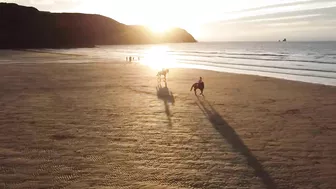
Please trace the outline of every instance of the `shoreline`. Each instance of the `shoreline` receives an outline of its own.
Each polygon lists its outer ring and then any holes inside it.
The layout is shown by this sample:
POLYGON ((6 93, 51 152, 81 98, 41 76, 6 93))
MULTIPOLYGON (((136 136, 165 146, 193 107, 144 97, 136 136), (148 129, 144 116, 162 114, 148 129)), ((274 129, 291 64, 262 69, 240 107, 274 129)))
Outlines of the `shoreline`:
MULTIPOLYGON (((210 69, 187 67, 176 67, 172 68, 168 68, 171 70, 185 69, 190 70, 194 70, 210 72, 226 74, 233 75, 249 76, 252 78, 256 78, 254 77, 261 78, 272 79, 284 81, 301 83, 304 84, 308 84, 317 85, 336 88, 336 85, 330 84, 326 84, 315 82, 302 81, 300 80, 288 79, 280 77, 274 77, 268 76, 258 75, 243 73, 238 73, 214 70, 209 68, 210 69)), ((123 65, 127 65, 130 63, 128 62, 124 62, 118 59, 117 61, 117 59, 114 61, 91 62, 77 63, 79 62, 71 63, 62 62, 52 63, 4 63, 0 63, 0 67, 2 65, 35 65, 42 64, 40 65, 55 64, 62 64, 66 65, 70 64, 75 65, 81 65, 102 64, 110 64, 110 62, 115 62, 112 64, 123 65)), ((131 64, 137 64, 140 66, 150 69, 147 65, 142 64, 138 62, 134 63, 134 62, 131 64)), ((75 55, 78 56, 83 56, 81 55, 75 55)))
MULTIPOLYGON (((246 69, 239 69, 228 67, 224 65, 220 67, 202 64, 190 64, 181 62, 177 64, 176 68, 199 69, 225 73, 241 74, 246 75, 274 78, 300 82, 317 84, 329 86, 336 86, 336 82, 334 77, 324 76, 314 76, 305 74, 287 73, 283 73, 275 71, 266 71, 250 69, 244 70, 246 69)), ((27 53, 27 56, 33 56, 35 53, 37 57, 40 54, 44 55, 47 61, 49 57, 57 59, 50 59, 50 62, 46 63, 69 63, 69 61, 59 62, 56 57, 60 55, 63 57, 69 57, 69 59, 74 58, 72 63, 76 63, 81 64, 85 59, 86 63, 90 62, 94 63, 101 63, 118 62, 128 64, 125 60, 120 57, 112 57, 105 60, 99 56, 95 57, 87 57, 86 55, 78 53, 79 54, 74 54, 59 52, 54 52, 39 50, 12 50, 19 53, 19 52, 27 53)), ((28 61, 24 59, 25 54, 23 54, 21 59, 23 64, 28 61)), ((143 63, 136 61, 135 63, 139 63, 143 65, 143 63)), ((8 62, 4 62, 3 64, 11 64, 8 62)), ((290 70, 290 68, 284 68, 290 70)))
MULTIPOLYGON (((214 69, 208 68, 210 69, 200 68, 178 68, 181 69, 195 69, 199 70, 210 71, 222 73, 231 74, 243 75, 252 76, 263 77, 273 79, 277 79, 281 80, 297 82, 311 84, 327 86, 336 87, 336 83, 334 84, 328 84, 317 82, 315 82, 311 81, 311 82, 300 80, 291 79, 287 79, 282 77, 268 76, 253 74, 233 72, 223 71, 219 71, 214 69)), ((289 75, 293 76, 294 75, 288 74, 283 74, 282 72, 282 75, 289 75)), ((295 75, 298 76, 307 76, 305 75, 295 75)), ((266 73, 271 73, 269 72, 263 72, 266 73)), ((327 77, 323 79, 328 79, 327 77)), ((177 69, 175 68, 170 68, 173 69, 177 69)), ((320 78, 324 78, 322 77, 317 77, 320 78)), ((309 77, 308 75, 307 77, 309 77)))

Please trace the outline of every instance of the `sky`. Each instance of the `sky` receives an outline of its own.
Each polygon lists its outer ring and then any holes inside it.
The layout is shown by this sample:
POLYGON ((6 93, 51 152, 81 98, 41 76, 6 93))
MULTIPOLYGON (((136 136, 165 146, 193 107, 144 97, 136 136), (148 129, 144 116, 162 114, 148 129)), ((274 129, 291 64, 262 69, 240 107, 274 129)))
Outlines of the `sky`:
POLYGON ((325 41, 336 40, 336 0, 5 0, 4 2, 16 3, 22 5, 35 7, 41 11, 62 12, 75 12, 99 14, 112 18, 124 24, 132 24, 147 25, 156 31, 160 31, 170 27, 180 27, 185 29, 195 37, 199 41, 277 41, 286 38, 291 41, 325 41))

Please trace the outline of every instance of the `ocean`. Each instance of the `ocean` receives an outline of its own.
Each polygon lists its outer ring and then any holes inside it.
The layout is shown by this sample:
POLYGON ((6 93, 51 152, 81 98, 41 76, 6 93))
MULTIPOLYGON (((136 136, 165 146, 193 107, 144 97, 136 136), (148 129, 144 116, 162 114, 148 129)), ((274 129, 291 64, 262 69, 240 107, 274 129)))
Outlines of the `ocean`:
POLYGON ((9 51, 0 51, 0 63, 53 63, 57 62, 70 63, 111 62, 114 60, 126 61, 126 57, 133 56, 136 62, 147 65, 155 69, 179 67, 186 68, 192 68, 234 73, 256 75, 299 81, 312 83, 316 83, 336 86, 336 42, 201 42, 199 43, 167 44, 151 45, 128 45, 98 46, 94 48, 64 49, 49 49, 37 50, 57 55, 53 57, 44 58, 43 56, 35 57, 27 57, 23 54, 11 52, 14 53, 8 57, 9 51), (72 55, 70 56, 60 56, 62 55, 72 55))

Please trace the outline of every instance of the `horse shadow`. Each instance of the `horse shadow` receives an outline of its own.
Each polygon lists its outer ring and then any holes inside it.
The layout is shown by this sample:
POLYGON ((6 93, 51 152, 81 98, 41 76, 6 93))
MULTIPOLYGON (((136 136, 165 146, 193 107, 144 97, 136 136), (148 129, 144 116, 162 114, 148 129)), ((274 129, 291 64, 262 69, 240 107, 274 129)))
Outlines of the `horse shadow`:
POLYGON ((203 98, 198 97, 198 102, 197 104, 203 113, 205 115, 212 125, 222 136, 233 148, 247 159, 248 165, 254 169, 255 175, 261 179, 266 188, 271 189, 276 189, 277 185, 276 184, 269 174, 244 143, 239 136, 235 131, 220 115, 207 100, 206 101, 204 96, 203 98))
POLYGON ((173 94, 169 89, 167 85, 167 83, 165 80, 164 84, 166 85, 162 86, 161 83, 161 81, 156 88, 157 92, 157 96, 159 100, 160 98, 164 103, 165 111, 168 121, 169 126, 172 127, 171 114, 169 102, 170 103, 173 105, 175 104, 175 98, 173 94))

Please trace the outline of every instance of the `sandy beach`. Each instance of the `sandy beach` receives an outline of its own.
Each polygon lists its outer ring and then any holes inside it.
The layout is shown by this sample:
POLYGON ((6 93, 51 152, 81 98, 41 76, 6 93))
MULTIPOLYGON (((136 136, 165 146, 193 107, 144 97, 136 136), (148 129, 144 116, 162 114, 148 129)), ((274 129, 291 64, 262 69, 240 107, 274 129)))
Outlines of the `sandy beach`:
POLYGON ((156 71, 143 65, 112 62, 114 63, 52 64, 0 64, 0 188, 143 188, 163 188, 167 189, 184 188, 207 188, 211 189, 224 188, 298 188, 307 189, 311 188, 328 189, 336 186, 336 87, 311 84, 263 77, 233 74, 191 69, 171 69, 166 84, 157 85, 156 71), (197 97, 189 91, 192 84, 198 80, 201 75, 205 80, 205 97, 197 97))

